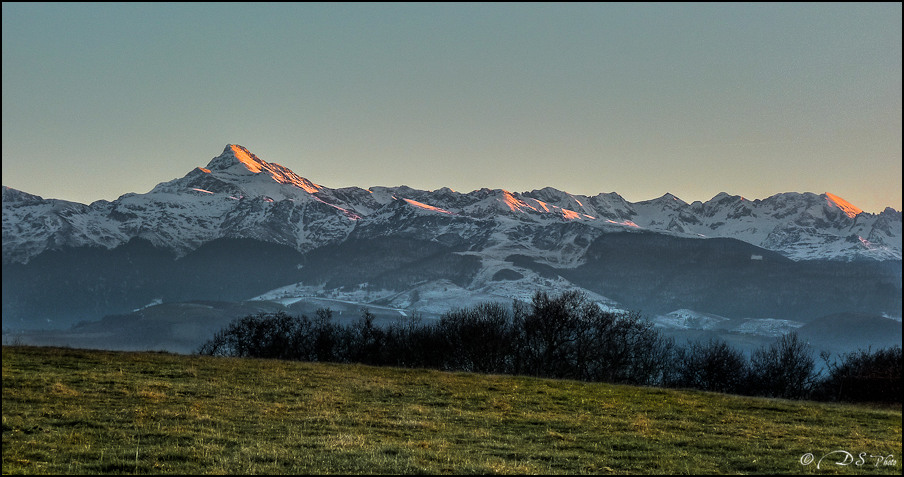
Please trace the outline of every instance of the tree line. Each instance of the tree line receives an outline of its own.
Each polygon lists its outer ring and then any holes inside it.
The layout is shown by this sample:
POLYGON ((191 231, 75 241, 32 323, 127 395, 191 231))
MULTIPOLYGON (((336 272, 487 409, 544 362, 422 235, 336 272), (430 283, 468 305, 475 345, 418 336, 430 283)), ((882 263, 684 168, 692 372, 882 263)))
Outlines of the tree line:
POLYGON ((515 301, 511 308, 495 302, 450 311, 434 322, 415 317, 386 326, 377 326, 372 312, 362 308, 362 317, 348 326, 334 323, 330 309, 318 309, 314 317, 289 315, 283 312, 254 314, 233 321, 197 350, 203 355, 263 358, 324 362, 350 362, 384 366, 433 368, 438 370, 519 375, 613 383, 695 389, 718 392, 782 398, 839 401, 901 402, 902 351, 900 346, 876 351, 860 351, 832 358, 823 353, 827 369, 818 373, 812 350, 795 332, 783 336, 772 344, 753 351, 749 358, 723 341, 694 342, 681 346, 666 338, 637 312, 621 313, 606 312, 580 292, 569 291, 555 297, 541 291, 534 294, 530 303, 515 301))

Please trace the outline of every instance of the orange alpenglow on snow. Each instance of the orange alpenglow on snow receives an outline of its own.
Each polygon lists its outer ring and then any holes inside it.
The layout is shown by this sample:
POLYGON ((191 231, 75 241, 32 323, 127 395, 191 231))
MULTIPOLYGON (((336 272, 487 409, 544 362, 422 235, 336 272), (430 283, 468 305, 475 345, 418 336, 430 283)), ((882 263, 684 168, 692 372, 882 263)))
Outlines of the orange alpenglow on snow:
POLYGON ((277 163, 269 163, 252 156, 246 149, 238 145, 230 145, 235 158, 240 162, 250 171, 256 174, 266 170, 274 180, 281 183, 294 185, 304 190, 309 193, 313 194, 319 191, 321 187, 304 178, 298 176, 292 171, 277 163))
POLYGON ((632 221, 628 220, 622 221, 623 222, 618 222, 611 220, 607 220, 608 223, 610 223, 618 225, 628 226, 636 228, 641 228, 641 227, 632 221))
POLYGON ((543 208, 545 212, 549 212, 549 208, 546 203, 537 199, 531 198, 533 200, 538 203, 539 206, 543 208))
POLYGON ((403 200, 409 204, 413 206, 428 210, 454 215, 453 213, 444 209, 429 205, 410 199, 404 198, 403 200))
MULTIPOLYGON (((510 192, 506 190, 502 190, 503 198, 499 200, 515 212, 527 212, 527 210, 531 210, 535 212, 542 212, 539 208, 532 206, 526 202, 517 198, 510 192)), ((553 205, 552 208, 561 213, 564 219, 569 220, 579 219, 583 217, 594 219, 594 217, 567 209, 562 208, 553 205)), ((532 198, 528 199, 537 203, 538 207, 541 207, 543 212, 550 212, 550 208, 545 202, 532 198)), ((575 199, 581 206, 580 202, 575 199)))
POLYGON ((578 213, 568 209, 561 209, 564 218, 568 220, 579 219, 582 215, 578 213))
POLYGON ((826 192, 825 194, 829 203, 836 206, 842 210, 845 214, 852 218, 863 212, 861 209, 853 205, 841 198, 833 194, 826 192))
POLYGON ((519 211, 523 212, 525 208, 538 212, 537 209, 531 206, 523 201, 518 199, 514 197, 512 193, 506 190, 502 190, 503 196, 502 202, 507 206, 513 211, 519 211))
POLYGON ((262 168, 261 169, 260 164, 253 160, 245 149, 240 146, 234 145, 230 145, 236 159, 242 163, 248 170, 252 172, 257 173, 261 172, 262 168))

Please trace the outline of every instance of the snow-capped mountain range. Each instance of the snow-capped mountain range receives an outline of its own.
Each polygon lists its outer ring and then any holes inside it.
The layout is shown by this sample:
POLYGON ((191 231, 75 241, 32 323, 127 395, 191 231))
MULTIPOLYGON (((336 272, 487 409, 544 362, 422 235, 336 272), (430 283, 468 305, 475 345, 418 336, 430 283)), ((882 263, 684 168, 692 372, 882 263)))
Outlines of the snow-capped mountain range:
POLYGON ((43 198, 3 186, 3 330, 73 329, 64 343, 75 343, 82 335, 78 323, 95 323, 108 334, 121 328, 128 346, 170 346, 166 340, 149 343, 155 321, 145 317, 166 315, 173 322, 172 335, 206 340, 209 316, 226 319, 230 310, 272 310, 280 307, 301 314, 321 305, 353 317, 362 305, 387 319, 417 315, 434 318, 451 309, 487 302, 529 301, 535 290, 556 293, 576 289, 609 311, 638 310, 660 328, 688 340, 712 332, 749 344, 752 335, 765 340, 794 329, 818 328, 821 317, 844 311, 876 317, 878 329, 901 314, 901 212, 889 208, 879 214, 866 213, 833 194, 786 193, 755 201, 722 193, 708 201, 687 203, 671 194, 632 204, 614 192, 585 197, 549 188, 520 193, 486 188, 464 193, 445 188, 429 191, 406 187, 330 188, 317 184, 278 164, 266 162, 239 145, 228 145, 220 155, 180 178, 158 184, 150 192, 85 204, 43 198))
POLYGON ((228 145, 221 154, 180 178, 159 184, 145 194, 128 193, 111 202, 100 200, 89 205, 40 197, 3 186, 3 263, 25 263, 43 251, 62 247, 99 246, 112 249, 138 236, 181 256, 217 238, 251 238, 284 245, 306 252, 355 237, 401 234, 451 245, 466 245, 469 252, 489 261, 502 260, 513 254, 524 254, 556 267, 579 266, 590 241, 604 233, 624 230, 645 231, 695 238, 734 238, 796 260, 900 260, 902 256, 902 213, 889 208, 878 214, 866 213, 836 195, 788 192, 757 201, 722 192, 707 202, 687 203, 670 194, 648 201, 632 203, 613 192, 590 197, 548 188, 519 193, 487 188, 464 193, 445 188, 432 191, 417 190, 405 186, 331 189, 313 182, 280 165, 264 161, 242 146, 228 145))

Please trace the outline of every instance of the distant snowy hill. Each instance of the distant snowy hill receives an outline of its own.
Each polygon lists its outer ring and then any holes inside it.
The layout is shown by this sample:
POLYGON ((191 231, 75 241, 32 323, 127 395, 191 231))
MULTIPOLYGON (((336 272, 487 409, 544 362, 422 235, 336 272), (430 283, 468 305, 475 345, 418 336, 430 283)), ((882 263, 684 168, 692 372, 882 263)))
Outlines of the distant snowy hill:
POLYGON ((524 298, 536 290, 581 289, 604 307, 645 310, 658 316, 663 326, 710 322, 705 319, 686 320, 674 310, 694 310, 695 315, 783 321, 737 322, 736 330, 785 330, 827 313, 856 312, 901 316, 902 212, 867 213, 831 193, 783 193, 757 201, 722 193, 705 202, 687 203, 670 194, 634 204, 613 192, 590 197, 547 188, 520 193, 486 188, 464 193, 445 188, 427 192, 403 186, 331 189, 300 176, 279 164, 266 162, 240 145, 228 145, 221 154, 179 178, 158 184, 151 191, 88 204, 46 199, 3 186, 3 326, 38 326, 35 316, 60 324, 134 310, 153 302, 169 303, 180 300, 321 299, 376 306, 405 313, 439 313, 441 307, 463 306, 487 299, 502 301, 524 298))

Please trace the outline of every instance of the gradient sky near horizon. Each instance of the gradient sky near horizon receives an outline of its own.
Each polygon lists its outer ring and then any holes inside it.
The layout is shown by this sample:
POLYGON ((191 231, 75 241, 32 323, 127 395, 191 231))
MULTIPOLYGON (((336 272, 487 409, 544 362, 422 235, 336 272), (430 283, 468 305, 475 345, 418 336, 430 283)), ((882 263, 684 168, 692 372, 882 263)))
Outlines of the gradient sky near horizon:
POLYGON ((44 197, 87 202, 148 190, 206 163, 231 143, 243 145, 265 161, 278 163, 319 184, 332 188, 406 185, 428 191, 445 186, 464 192, 484 187, 522 192, 549 186, 575 194, 618 193, 633 203, 671 193, 686 201, 706 201, 722 191, 758 200, 783 192, 831 192, 868 212, 902 208, 902 4, 212 4, 52 4, 3 2, 2 7, 2 184, 44 197))

